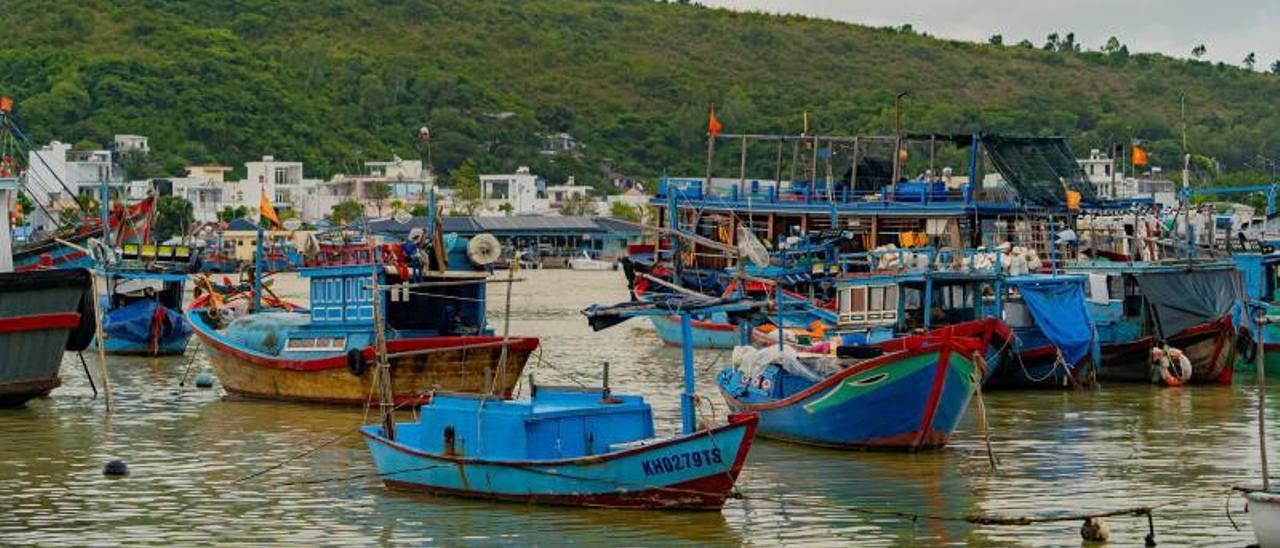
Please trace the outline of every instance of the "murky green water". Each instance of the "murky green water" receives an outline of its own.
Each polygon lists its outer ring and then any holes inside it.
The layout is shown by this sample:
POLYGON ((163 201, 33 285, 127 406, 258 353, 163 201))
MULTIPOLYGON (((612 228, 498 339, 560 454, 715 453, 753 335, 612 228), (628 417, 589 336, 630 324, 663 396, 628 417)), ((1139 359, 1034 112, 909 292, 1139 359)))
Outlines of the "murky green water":
MULTIPOLYGON (((1080 545, 1079 522, 1004 528, 863 513, 868 510, 956 516, 966 514, 1047 515, 1115 509, 1187 499, 1155 514, 1160 545, 1242 545, 1253 541, 1239 497, 1229 500, 1242 531, 1236 531, 1226 517, 1227 487, 1257 476, 1255 391, 1241 387, 1166 389, 1142 386, 1109 386, 1097 391, 994 393, 986 396, 1000 468, 992 473, 971 412, 947 450, 919 455, 856 453, 812 449, 762 440, 753 449, 739 484, 745 499, 731 501, 721 513, 670 513, 572 509, 488 503, 388 491, 382 487, 354 430, 364 414, 358 409, 222 399, 220 391, 195 389, 190 381, 205 364, 201 348, 184 389, 178 386, 189 359, 108 359, 117 410, 108 420, 101 399, 93 399, 77 359, 69 354, 63 366, 64 387, 22 409, 0 410, 0 544, 187 544, 215 542, 291 544, 576 544, 593 545, 845 543, 872 545, 1080 545), (133 474, 123 479, 104 479, 101 466, 113 457, 127 461, 133 474), (233 481, 327 443, 313 453, 241 484, 233 481)), ((655 408, 659 430, 670 433, 678 428, 679 350, 659 347, 649 325, 637 321, 594 335, 578 312, 585 305, 625 298, 618 272, 529 271, 513 293, 512 333, 541 336, 546 349, 543 363, 529 367, 541 384, 598 383, 601 362, 609 361, 616 390, 647 394, 655 408)), ((1147 529, 1144 519, 1110 518, 1114 546, 1140 545, 1147 529)), ((701 389, 714 396, 711 384, 718 352, 699 353, 701 389)), ((502 287, 494 286, 490 322, 501 326, 502 287)), ((1269 393, 1270 421, 1280 421, 1280 393, 1269 393)), ((288 295, 302 288, 296 281, 282 280, 288 295)))

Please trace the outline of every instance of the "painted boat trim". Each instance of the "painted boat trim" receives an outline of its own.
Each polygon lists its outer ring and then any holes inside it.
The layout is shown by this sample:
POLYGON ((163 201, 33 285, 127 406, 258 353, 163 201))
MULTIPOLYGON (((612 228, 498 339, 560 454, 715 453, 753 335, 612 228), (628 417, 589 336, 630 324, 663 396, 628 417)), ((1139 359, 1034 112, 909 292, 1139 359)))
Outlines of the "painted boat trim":
POLYGON ((596 464, 622 458, 703 437, 712 437, 736 428, 745 427, 743 447, 739 452, 731 468, 731 472, 735 473, 739 471, 744 463, 750 441, 754 436, 760 416, 753 413, 736 413, 729 415, 729 423, 705 430, 701 430, 692 434, 667 438, 652 444, 644 445, 606 454, 564 459, 544 460, 494 460, 471 457, 448 456, 423 452, 361 429, 361 434, 365 437, 410 455, 444 461, 462 465, 482 465, 519 467, 534 466, 556 466, 596 464))
POLYGON ((73 312, 63 313, 38 314, 0 318, 0 333, 9 333, 40 330, 63 329, 75 329, 80 323, 80 314, 73 312))
MULTIPOLYGON (((238 348, 228 339, 210 328, 200 317, 201 309, 189 309, 186 314, 189 323, 200 340, 206 344, 209 351, 229 355, 252 364, 270 368, 298 371, 317 371, 343 368, 347 367, 345 354, 311 359, 301 359, 279 358, 260 353, 238 348)), ((386 342, 388 353, 428 349, 442 349, 502 341, 502 336, 448 336, 444 337, 434 337, 391 339, 386 342)), ((536 337, 509 337, 508 348, 520 352, 531 352, 537 348, 540 342, 536 337)), ((362 350, 365 360, 372 360, 377 352, 370 346, 362 350)))

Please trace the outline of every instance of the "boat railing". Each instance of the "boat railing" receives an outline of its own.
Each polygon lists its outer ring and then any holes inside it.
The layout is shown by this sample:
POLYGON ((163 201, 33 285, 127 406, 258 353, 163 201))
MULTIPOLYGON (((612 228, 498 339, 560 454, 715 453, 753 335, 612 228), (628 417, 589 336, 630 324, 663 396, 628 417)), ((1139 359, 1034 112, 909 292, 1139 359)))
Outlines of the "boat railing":
POLYGON ((853 272, 852 267, 856 265, 864 265, 869 271, 906 270, 925 272, 946 272, 959 271, 979 273, 1000 273, 1005 267, 1004 250, 998 248, 954 249, 940 249, 932 247, 921 247, 917 248, 900 248, 838 254, 835 260, 841 273, 853 272), (977 261, 978 257, 986 257, 990 261, 977 261), (923 261, 915 260, 922 257, 923 261))

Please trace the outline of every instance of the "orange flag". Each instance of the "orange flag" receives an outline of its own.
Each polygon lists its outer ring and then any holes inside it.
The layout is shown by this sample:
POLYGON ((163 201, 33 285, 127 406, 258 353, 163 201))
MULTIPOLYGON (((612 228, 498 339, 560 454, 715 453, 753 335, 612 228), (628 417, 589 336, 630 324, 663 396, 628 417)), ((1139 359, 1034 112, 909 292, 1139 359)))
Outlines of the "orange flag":
POLYGON ((265 193, 265 186, 261 188, 260 199, 260 213, 261 217, 272 221, 273 225, 279 227, 281 224, 277 215, 275 209, 266 192, 265 193))
POLYGON ((1147 156, 1145 151, 1138 145, 1132 145, 1132 165, 1136 167, 1147 166, 1147 156))
POLYGON ((708 134, 714 138, 722 131, 722 124, 717 120, 714 107, 714 103, 711 103, 708 127, 708 134))

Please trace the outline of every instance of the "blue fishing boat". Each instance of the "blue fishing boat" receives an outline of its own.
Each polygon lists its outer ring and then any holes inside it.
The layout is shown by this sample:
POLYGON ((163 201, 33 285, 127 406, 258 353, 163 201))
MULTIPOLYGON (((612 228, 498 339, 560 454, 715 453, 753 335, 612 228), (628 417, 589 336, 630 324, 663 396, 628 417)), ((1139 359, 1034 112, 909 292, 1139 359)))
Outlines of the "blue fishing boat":
POLYGON ((104 272, 107 293, 102 296, 104 344, 106 352, 116 354, 158 356, 183 354, 193 332, 183 316, 183 304, 187 274, 180 272, 154 272, 143 270, 121 270, 111 269, 104 272))
POLYGON ((900 338, 859 348, 862 358, 797 354, 770 347, 757 352, 773 352, 774 359, 749 367, 730 366, 720 372, 716 381, 731 411, 760 414, 759 432, 761 436, 814 445, 847 448, 917 451, 944 447, 984 376, 983 345, 979 339, 937 332, 900 338))
POLYGON ((1259 328, 1255 319, 1258 311, 1267 316, 1280 316, 1280 303, 1276 300, 1277 286, 1277 270, 1280 266, 1280 253, 1261 251, 1232 253, 1232 259, 1241 273, 1246 296, 1250 302, 1250 312, 1237 319, 1238 327, 1238 359, 1235 365, 1235 382, 1251 382, 1256 374, 1256 362, 1257 342, 1261 335, 1263 342, 1263 361, 1268 382, 1280 382, 1280 324, 1266 323, 1259 328))
POLYGON ((1005 359, 986 384, 989 388, 1053 388, 1091 386, 1110 365, 1101 355, 1101 340, 1096 326, 1088 311, 1084 288, 1087 278, 1082 275, 1043 275, 1004 276, 1001 280, 1001 290, 996 295, 996 310, 1014 334, 1015 343, 1005 359))
MULTIPOLYGON (((730 349, 742 343, 742 332, 740 328, 728 322, 722 314, 704 319, 692 320, 692 343, 696 349, 730 349)), ((664 343, 670 346, 677 346, 681 344, 681 322, 679 316, 651 316, 649 318, 659 337, 664 343)))
MULTIPOLYGON (((692 344, 683 344, 685 389, 682 399, 682 433, 673 436, 655 437, 651 407, 640 396, 616 395, 605 385, 602 389, 556 388, 531 385, 529 399, 512 401, 438 394, 420 409, 417 422, 395 423, 387 412, 382 425, 361 427, 378 472, 388 487, 478 498, 549 504, 636 509, 720 510, 733 489, 752 442, 758 417, 748 414, 730 414, 727 424, 702 429, 696 426, 692 344)), ((636 316, 670 312, 645 303, 627 303, 635 306, 593 307, 586 312, 594 328, 603 328, 636 316)), ((690 342, 690 312, 749 311, 750 305, 709 300, 701 305, 685 299, 681 314, 684 339, 690 342)))
POLYGON ((1223 384, 1232 382, 1236 352, 1237 321, 1243 311, 1245 298, 1239 271, 1229 262, 1166 263, 1093 261, 1066 264, 1066 272, 1087 276, 1089 317, 1098 325, 1103 367, 1098 371, 1102 381, 1170 384, 1223 384), (1166 353, 1185 357, 1185 367, 1171 359, 1165 364, 1166 353))

